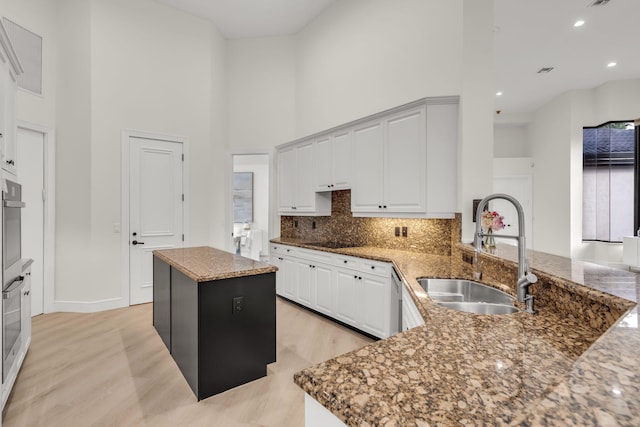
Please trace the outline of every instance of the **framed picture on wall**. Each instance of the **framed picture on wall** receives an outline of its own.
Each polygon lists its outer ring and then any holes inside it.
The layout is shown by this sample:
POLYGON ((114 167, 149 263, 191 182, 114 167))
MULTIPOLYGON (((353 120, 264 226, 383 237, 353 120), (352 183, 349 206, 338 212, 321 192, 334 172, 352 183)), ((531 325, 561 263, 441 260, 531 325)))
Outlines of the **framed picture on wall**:
POLYGON ((234 219, 234 223, 253 222, 253 172, 234 172, 233 177, 233 197, 234 219))

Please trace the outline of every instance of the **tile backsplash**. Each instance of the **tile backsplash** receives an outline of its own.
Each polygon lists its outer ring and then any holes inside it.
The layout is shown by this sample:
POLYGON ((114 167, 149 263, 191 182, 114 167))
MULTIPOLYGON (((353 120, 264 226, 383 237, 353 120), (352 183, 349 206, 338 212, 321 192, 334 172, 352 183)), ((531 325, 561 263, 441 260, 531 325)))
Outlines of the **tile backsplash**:
POLYGON ((288 238, 300 238, 311 242, 330 241, 352 244, 362 246, 376 246, 385 248, 406 250, 439 255, 451 255, 452 244, 460 241, 460 214, 454 219, 379 218, 361 217, 353 217, 351 210, 351 190, 346 190, 332 191, 332 213, 330 217, 315 217, 281 216, 281 237, 288 238), (395 237, 395 227, 407 227, 407 237, 395 237))

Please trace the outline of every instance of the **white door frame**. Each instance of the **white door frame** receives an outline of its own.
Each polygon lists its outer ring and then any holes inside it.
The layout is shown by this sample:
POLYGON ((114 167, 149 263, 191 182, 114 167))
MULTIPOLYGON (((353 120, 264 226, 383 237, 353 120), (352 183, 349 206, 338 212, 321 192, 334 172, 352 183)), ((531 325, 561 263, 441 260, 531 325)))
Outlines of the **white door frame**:
POLYGON ((55 299, 55 155, 56 151, 55 130, 49 127, 21 120, 17 120, 17 128, 35 132, 43 134, 44 141, 44 192, 44 244, 43 253, 44 257, 43 264, 43 313, 48 313, 56 311, 54 297, 55 299))
MULTIPOLYGON (((269 167, 269 219, 268 221, 269 227, 267 239, 271 239, 275 229, 274 225, 275 222, 272 208, 275 204, 274 179, 274 166, 273 162, 274 156, 268 150, 250 149, 233 149, 227 151, 226 178, 226 211, 225 242, 226 250, 230 252, 235 253, 232 242, 231 235, 233 231, 233 155, 267 155, 269 167)), ((279 215, 278 218, 278 225, 277 229, 279 235, 279 215)))
POLYGON ((130 146, 129 141, 131 137, 173 142, 182 144, 184 157, 183 168, 183 189, 184 193, 183 218, 184 247, 189 246, 190 236, 189 217, 190 194, 189 175, 190 168, 189 165, 189 143, 186 137, 123 129, 121 133, 122 174, 121 183, 121 274, 121 294, 124 302, 123 306, 130 306, 130 223, 129 219, 130 207, 129 199, 130 195, 130 146))

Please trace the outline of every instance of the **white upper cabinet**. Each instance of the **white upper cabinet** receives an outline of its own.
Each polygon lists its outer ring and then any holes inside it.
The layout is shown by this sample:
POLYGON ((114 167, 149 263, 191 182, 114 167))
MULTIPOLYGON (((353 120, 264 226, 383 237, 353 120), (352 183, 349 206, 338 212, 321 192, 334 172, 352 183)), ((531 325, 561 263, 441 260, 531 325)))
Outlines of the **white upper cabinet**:
POLYGON ((354 129, 354 140, 353 147, 354 163, 352 198, 352 212, 357 213, 393 214, 398 213, 425 213, 426 132, 425 105, 395 114, 390 116, 354 129))
POLYGON ((355 127, 353 131, 353 143, 352 147, 353 159, 351 206, 352 212, 380 212, 384 209, 383 198, 383 189, 384 181, 383 177, 384 147, 383 124, 379 121, 373 121, 355 127))
POLYGON ((351 209, 354 216, 389 217, 435 217, 452 218, 457 210, 458 97, 440 97, 424 99, 352 122, 318 135, 311 147, 306 147, 310 139, 287 145, 279 150, 280 214, 304 214, 329 215, 330 207, 310 195, 309 188, 326 198, 330 190, 351 189, 351 209), (283 158, 287 149, 297 151, 296 147, 302 151, 288 159, 296 165, 287 167, 283 158), (296 184, 286 183, 292 179, 296 184))
POLYGON ((4 170, 14 175, 16 174, 16 139, 17 131, 15 109, 15 102, 17 87, 17 75, 22 74, 22 69, 17 58, 5 29, 0 21, 0 136, 0 161, 4 170))
POLYGON ((450 103, 428 104, 426 113, 427 121, 427 144, 426 169, 427 173, 426 186, 426 202, 427 212, 436 215, 457 212, 457 195, 458 181, 457 177, 458 137, 458 103, 448 102, 450 103))
POLYGON ((314 144, 313 139, 279 149, 277 154, 279 213, 283 215, 330 215, 330 195, 315 193, 315 171, 314 144))
POLYGON ((351 172, 353 168, 351 157, 351 133, 348 129, 334 133, 319 137, 316 141, 316 191, 326 191, 348 189, 351 187, 351 172))

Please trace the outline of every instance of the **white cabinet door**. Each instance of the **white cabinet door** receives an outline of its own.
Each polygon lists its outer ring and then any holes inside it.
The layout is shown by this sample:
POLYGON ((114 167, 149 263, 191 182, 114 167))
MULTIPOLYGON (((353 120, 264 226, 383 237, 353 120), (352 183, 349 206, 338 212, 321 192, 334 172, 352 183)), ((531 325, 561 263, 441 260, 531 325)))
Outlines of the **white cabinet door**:
POLYGON ((334 312, 336 318, 350 325, 356 325, 358 316, 358 276, 353 270, 337 268, 334 273, 334 293, 335 297, 334 312))
POLYGON ((359 304, 360 308, 358 322, 358 327, 362 330, 380 338, 386 338, 390 336, 390 324, 391 294, 391 288, 390 277, 386 277, 363 274, 358 277, 359 296, 360 294, 359 304))
POLYGON ((457 183, 458 123, 458 103, 445 103, 443 104, 428 104, 426 112, 427 127, 426 190, 426 211, 430 213, 452 213, 457 211, 457 183))
POLYGON ((425 212, 426 125, 425 116, 425 105, 393 116, 385 120, 386 131, 384 159, 384 199, 385 211, 392 212, 425 212))
POLYGON ((277 255, 270 255, 270 264, 277 267, 279 269, 276 273, 276 295, 282 295, 283 275, 282 263, 281 258, 277 255))
POLYGON ((26 353, 30 344, 31 340, 32 325, 31 320, 31 267, 25 274, 21 300, 21 316, 22 338, 22 345, 21 352, 26 353))
POLYGON ((292 258, 285 257, 281 257, 282 273, 283 271, 282 278, 283 276, 282 285, 282 295, 285 297, 295 301, 297 299, 296 272, 296 260, 292 258))
POLYGON ((15 175, 17 171, 17 160, 16 156, 17 152, 16 140, 17 134, 17 128, 15 110, 15 102, 17 87, 17 82, 12 79, 12 77, 7 74, 5 82, 6 88, 4 96, 5 111, 4 115, 5 119, 5 124, 3 137, 4 145, 4 160, 2 163, 3 168, 15 175))
POLYGON ((330 191, 333 183, 332 168, 332 139, 329 135, 316 139, 316 191, 330 191))
POLYGON ((332 271, 333 271, 331 266, 320 264, 315 264, 314 273, 315 278, 314 289, 314 295, 315 309, 327 315, 332 316, 334 311, 333 308, 333 289, 332 282, 333 276, 332 271))
POLYGON ((352 162, 353 166, 352 175, 352 193, 351 204, 352 212, 383 212, 383 178, 384 150, 383 127, 381 122, 371 122, 357 127, 353 129, 352 150, 353 155, 352 162))
POLYGON ((333 176, 332 189, 347 189, 351 188, 351 177, 353 166, 352 159, 351 132, 348 130, 347 130, 334 134, 332 140, 332 156, 333 176))
POLYGON ((297 300, 297 302, 309 307, 313 307, 313 270, 314 266, 304 259, 299 259, 296 263, 297 300))
POLYGON ((315 187, 314 180, 315 176, 314 149, 313 141, 310 141, 296 146, 297 170, 295 178, 296 191, 295 192, 295 210, 301 212, 313 212, 315 209, 315 187))
POLYGON ((294 147, 288 147, 279 151, 277 156, 278 178, 279 211, 290 211, 295 207, 296 175, 296 155, 294 147))

